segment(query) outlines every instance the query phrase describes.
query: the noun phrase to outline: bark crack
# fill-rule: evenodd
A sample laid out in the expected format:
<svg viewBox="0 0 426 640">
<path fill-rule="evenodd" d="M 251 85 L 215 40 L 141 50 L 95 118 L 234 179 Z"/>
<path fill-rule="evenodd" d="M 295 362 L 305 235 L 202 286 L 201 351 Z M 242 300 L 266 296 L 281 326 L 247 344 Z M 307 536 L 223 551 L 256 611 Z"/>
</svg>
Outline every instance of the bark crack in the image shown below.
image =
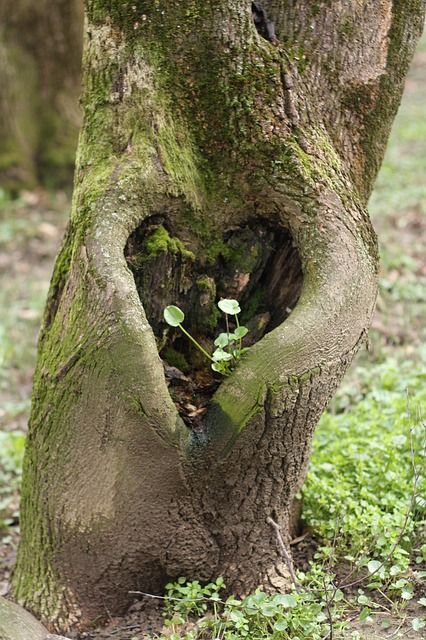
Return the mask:
<svg viewBox="0 0 426 640">
<path fill-rule="evenodd" d="M 282 83 L 284 98 L 284 110 L 289 120 L 291 128 L 301 149 L 307 153 L 313 153 L 306 138 L 300 131 L 300 116 L 296 104 L 293 92 L 294 90 L 294 84 L 291 72 L 287 69 L 283 58 L 286 58 L 289 66 L 291 63 L 285 51 L 281 48 L 280 52 L 281 56 L 280 73 L 281 85 Z"/>
</svg>

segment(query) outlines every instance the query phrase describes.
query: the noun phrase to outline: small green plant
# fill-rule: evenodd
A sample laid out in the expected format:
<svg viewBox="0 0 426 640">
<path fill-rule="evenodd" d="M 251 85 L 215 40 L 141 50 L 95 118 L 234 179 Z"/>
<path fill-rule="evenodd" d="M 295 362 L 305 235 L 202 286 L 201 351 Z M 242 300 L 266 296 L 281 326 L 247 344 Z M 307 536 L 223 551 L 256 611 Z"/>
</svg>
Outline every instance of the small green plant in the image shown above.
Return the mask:
<svg viewBox="0 0 426 640">
<path fill-rule="evenodd" d="M 235 366 L 237 362 L 248 349 L 242 346 L 242 340 L 248 334 L 248 329 L 244 326 L 240 325 L 238 315 L 241 311 L 238 301 L 231 299 L 223 299 L 218 302 L 218 307 L 225 315 L 226 331 L 219 334 L 214 341 L 215 351 L 210 355 L 182 325 L 185 318 L 184 312 L 178 307 L 174 305 L 167 306 L 164 310 L 164 319 L 169 326 L 178 327 L 188 338 L 211 362 L 211 367 L 214 371 L 227 376 Z M 235 327 L 231 332 L 229 322 L 229 316 L 233 316 L 235 323 Z"/>
<path fill-rule="evenodd" d="M 219 592 L 225 588 L 224 579 L 220 577 L 214 582 L 203 586 L 197 581 L 188 581 L 180 577 L 177 582 L 167 584 L 164 611 L 165 625 L 172 632 L 166 636 L 170 640 L 205 640 L 209 639 L 242 640 L 246 639 L 255 640 L 322 640 L 327 629 L 328 623 L 325 607 L 325 602 L 308 591 L 269 595 L 258 589 L 252 594 L 241 599 L 231 596 L 222 600 Z M 165 636 L 161 636 L 161 640 L 165 640 Z"/>
<path fill-rule="evenodd" d="M 358 368 L 356 381 L 342 386 L 334 401 L 334 412 L 324 414 L 316 434 L 310 470 L 304 489 L 304 519 L 324 540 L 314 557 L 316 567 L 322 562 L 328 573 L 334 571 L 339 561 L 347 566 L 334 583 L 346 592 L 347 588 L 360 587 L 350 605 L 360 607 L 360 621 L 373 618 L 375 613 L 389 614 L 382 624 L 391 624 L 393 616 L 406 609 L 408 601 L 416 600 L 419 585 L 425 578 L 426 545 L 422 545 L 426 522 L 426 483 L 423 471 L 426 441 L 426 427 L 419 408 L 426 405 L 424 365 L 426 353 L 419 349 L 418 357 L 423 359 L 422 363 L 399 363 L 389 358 L 383 363 Z M 426 618 L 421 615 L 411 619 L 413 631 L 423 630 Z M 426 607 L 426 599 L 417 603 Z"/>
</svg>

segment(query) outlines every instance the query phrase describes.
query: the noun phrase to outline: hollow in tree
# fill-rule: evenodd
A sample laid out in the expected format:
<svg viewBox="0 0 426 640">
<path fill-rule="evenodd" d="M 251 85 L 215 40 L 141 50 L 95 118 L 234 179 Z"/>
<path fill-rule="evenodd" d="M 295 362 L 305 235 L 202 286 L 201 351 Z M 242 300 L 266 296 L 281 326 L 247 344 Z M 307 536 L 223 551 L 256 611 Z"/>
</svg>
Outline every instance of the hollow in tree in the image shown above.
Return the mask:
<svg viewBox="0 0 426 640">
<path fill-rule="evenodd" d="M 287 575 L 268 518 L 273 518 L 288 542 L 293 500 L 305 477 L 314 427 L 367 333 L 377 293 L 377 247 L 366 206 L 401 95 L 405 74 L 424 21 L 421 0 L 366 0 L 360 3 L 297 0 L 263 2 L 268 29 L 255 22 L 251 1 L 193 0 L 142 2 L 88 0 L 84 60 L 84 123 L 79 144 L 71 220 L 54 271 L 41 333 L 22 491 L 22 536 L 14 579 L 14 596 L 57 629 L 84 628 L 100 616 L 125 610 L 135 589 L 159 594 L 167 580 L 183 575 L 205 581 L 222 574 L 230 590 L 241 594 L 259 585 L 280 590 Z M 175 303 L 185 311 L 189 329 L 207 350 L 221 327 L 216 305 L 221 296 L 239 300 L 252 344 L 233 373 L 220 381 L 184 340 L 164 323 L 163 307 Z"/>
</svg>

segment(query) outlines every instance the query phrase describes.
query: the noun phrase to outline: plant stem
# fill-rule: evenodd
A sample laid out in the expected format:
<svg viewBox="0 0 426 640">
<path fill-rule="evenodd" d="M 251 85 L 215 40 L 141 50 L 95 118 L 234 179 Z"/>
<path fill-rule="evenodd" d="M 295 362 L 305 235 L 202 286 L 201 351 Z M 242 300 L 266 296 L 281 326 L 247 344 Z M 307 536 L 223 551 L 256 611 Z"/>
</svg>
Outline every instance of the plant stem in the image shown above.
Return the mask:
<svg viewBox="0 0 426 640">
<path fill-rule="evenodd" d="M 207 351 L 198 343 L 184 327 L 180 324 L 178 326 L 182 331 L 195 345 L 207 358 L 213 362 L 214 362 L 213 358 L 209 355 Z"/>
<path fill-rule="evenodd" d="M 228 349 L 228 353 L 230 348 L 229 329 L 228 314 L 225 313 L 226 328 L 227 332 L 228 346 L 227 344 Z"/>
<path fill-rule="evenodd" d="M 234 315 L 235 319 L 237 328 L 241 327 L 240 326 L 237 313 Z M 242 348 L 242 339 L 240 336 L 239 341 L 239 352 L 241 352 Z"/>
</svg>

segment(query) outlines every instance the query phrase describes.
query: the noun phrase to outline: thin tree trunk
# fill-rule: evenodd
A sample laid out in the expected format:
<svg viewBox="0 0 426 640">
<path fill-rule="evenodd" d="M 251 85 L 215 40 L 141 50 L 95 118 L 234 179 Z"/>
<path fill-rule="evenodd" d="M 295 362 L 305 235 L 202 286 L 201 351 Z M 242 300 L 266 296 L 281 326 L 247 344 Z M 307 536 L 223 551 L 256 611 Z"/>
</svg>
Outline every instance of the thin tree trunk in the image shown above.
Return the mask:
<svg viewBox="0 0 426 640">
<path fill-rule="evenodd" d="M 31 2 L 27 0 L 1 0 L 0 15 L 0 178 L 2 187 L 14 191 L 24 188 L 31 188 L 41 183 L 50 186 L 68 186 L 71 182 L 79 127 L 81 122 L 78 100 L 81 89 L 80 75 L 83 22 L 83 0 L 63 0 Z"/>
<path fill-rule="evenodd" d="M 378 3 L 324 2 L 264 2 L 271 20 L 276 21 L 278 41 L 273 44 L 255 31 L 250 3 L 235 0 L 160 2 L 137 5 L 89 0 L 84 67 L 84 125 L 80 141 L 71 221 L 54 272 L 40 340 L 22 494 L 22 537 L 14 580 L 14 595 L 57 629 L 88 625 L 106 611 L 121 612 L 130 601 L 129 590 L 160 592 L 166 580 L 181 575 L 206 580 L 222 574 L 233 592 L 244 593 L 258 585 L 281 589 L 289 582 L 268 517 L 277 522 L 287 543 L 292 502 L 305 477 L 314 426 L 366 335 L 376 299 L 377 244 L 365 206 L 402 90 L 404 77 L 423 23 L 422 2 L 416 1 Z M 215 325 L 214 306 L 218 296 L 233 294 L 245 303 L 256 323 L 265 322 L 266 334 L 253 345 L 236 370 L 220 384 L 196 429 L 186 427 L 169 393 L 158 351 L 173 339 L 161 318 L 163 304 L 180 302 L 199 339 L 211 339 Z M 263 308 L 255 301 L 262 290 Z"/>
</svg>

